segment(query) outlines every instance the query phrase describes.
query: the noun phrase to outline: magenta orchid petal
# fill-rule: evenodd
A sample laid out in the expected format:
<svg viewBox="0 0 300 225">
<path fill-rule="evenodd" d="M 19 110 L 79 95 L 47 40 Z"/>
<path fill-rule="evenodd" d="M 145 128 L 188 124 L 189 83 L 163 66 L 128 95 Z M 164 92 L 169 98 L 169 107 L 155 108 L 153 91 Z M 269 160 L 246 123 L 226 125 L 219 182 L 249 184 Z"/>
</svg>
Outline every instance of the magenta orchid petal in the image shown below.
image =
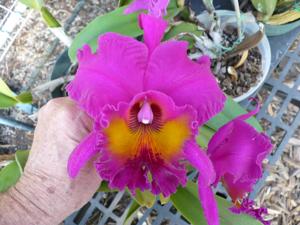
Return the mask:
<svg viewBox="0 0 300 225">
<path fill-rule="evenodd" d="M 218 213 L 217 203 L 215 199 L 215 196 L 213 192 L 211 187 L 205 184 L 200 171 L 198 179 L 199 190 L 198 191 L 200 200 L 202 204 L 203 211 L 208 225 L 220 225 Z"/>
<path fill-rule="evenodd" d="M 96 132 L 92 132 L 80 143 L 72 153 L 69 158 L 67 170 L 68 170 L 68 173 L 71 178 L 75 178 L 79 172 L 79 171 L 95 154 L 99 152 L 99 149 L 97 145 L 98 140 Z"/>
<path fill-rule="evenodd" d="M 144 14 L 140 14 L 139 17 L 139 22 L 140 28 L 144 30 L 144 43 L 148 46 L 149 52 L 150 53 L 152 53 L 155 48 L 159 45 L 164 35 L 164 33 L 168 25 L 166 21 L 161 18 L 157 18 L 153 16 Z"/>
<path fill-rule="evenodd" d="M 167 15 L 167 8 L 169 4 L 169 1 L 171 0 L 151 0 L 151 6 L 149 12 L 152 15 L 159 17 Z"/>
<path fill-rule="evenodd" d="M 198 112 L 198 119 L 200 126 L 206 122 L 212 117 L 218 113 L 223 109 L 226 98 L 222 91 L 220 89 L 210 69 L 209 62 L 199 64 L 190 60 L 187 56 L 187 51 L 188 43 L 183 41 L 169 41 L 163 43 L 154 50 L 151 56 L 145 78 L 145 88 L 148 90 L 154 89 L 165 93 L 171 97 L 178 106 L 189 104 L 195 108 Z"/>
<path fill-rule="evenodd" d="M 205 216 L 209 225 L 219 225 L 218 210 L 216 201 L 211 186 L 215 179 L 215 172 L 212 163 L 206 153 L 194 142 L 187 142 L 185 148 L 185 157 L 191 164 L 193 166 L 199 171 L 198 182 L 198 186 L 199 196 Z"/>
<path fill-rule="evenodd" d="M 239 198 L 243 198 L 245 194 L 251 191 L 253 186 L 262 175 L 262 162 L 272 149 L 272 145 L 269 138 L 265 134 L 257 132 L 253 127 L 243 120 L 254 114 L 251 112 L 238 117 L 221 127 L 214 136 L 213 136 L 208 145 L 208 154 L 214 165 L 216 172 L 216 184 L 221 178 L 225 187 L 233 200 L 234 201 Z"/>
<path fill-rule="evenodd" d="M 229 174 L 225 174 L 223 177 L 222 182 L 228 193 L 234 201 L 241 198 L 246 194 L 244 193 L 250 193 L 252 190 L 253 185 L 255 184 L 256 180 L 252 179 L 247 180 L 243 179 L 240 179 L 236 180 L 236 179 L 233 175 Z"/>
<path fill-rule="evenodd" d="M 134 95 L 142 90 L 143 82 L 143 77 L 147 65 L 148 51 L 146 46 L 142 43 L 128 37 L 112 33 L 108 33 L 99 37 L 99 47 L 96 54 L 92 53 L 90 48 L 86 45 L 78 53 L 78 57 L 79 67 L 75 79 L 68 85 L 67 89 L 69 94 L 72 99 L 78 102 L 80 106 L 94 118 L 98 117 L 101 113 L 103 105 L 110 104 L 115 105 L 121 101 L 130 101 Z"/>
<path fill-rule="evenodd" d="M 149 14 L 154 16 L 156 17 L 160 17 L 167 14 L 167 9 L 169 2 L 169 0 L 136 0 L 130 4 L 123 13 L 128 14 L 138 11 L 143 10 L 147 10 Z"/>
<path fill-rule="evenodd" d="M 207 185 L 212 185 L 215 180 L 215 173 L 213 165 L 211 161 L 204 150 L 203 150 L 194 142 L 187 142 L 185 146 L 185 151 L 184 149 L 185 157 L 191 164 L 194 167 L 201 173 L 201 170 L 203 175 L 200 176 L 205 180 L 203 181 Z"/>
<path fill-rule="evenodd" d="M 130 14 L 138 11 L 144 10 L 148 10 L 150 7 L 150 0 L 135 0 L 125 9 L 124 13 L 126 14 Z"/>
<path fill-rule="evenodd" d="M 209 56 L 205 55 L 204 55 L 200 57 L 199 58 L 197 61 L 198 64 L 202 64 L 207 66 L 210 67 L 211 67 L 211 60 Z"/>
</svg>

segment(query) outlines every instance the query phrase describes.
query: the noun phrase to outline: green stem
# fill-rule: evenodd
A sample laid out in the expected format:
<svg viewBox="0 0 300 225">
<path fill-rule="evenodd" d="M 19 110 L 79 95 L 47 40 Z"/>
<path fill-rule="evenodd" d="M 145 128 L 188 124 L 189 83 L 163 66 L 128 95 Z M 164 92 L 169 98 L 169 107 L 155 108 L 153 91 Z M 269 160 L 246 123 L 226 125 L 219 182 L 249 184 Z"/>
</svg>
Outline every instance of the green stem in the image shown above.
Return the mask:
<svg viewBox="0 0 300 225">
<path fill-rule="evenodd" d="M 46 7 L 41 7 L 40 13 L 43 19 L 47 25 L 48 27 L 53 28 L 61 27 L 61 25 L 60 24 Z"/>
<path fill-rule="evenodd" d="M 44 21 L 47 25 L 49 29 L 62 43 L 68 47 L 70 47 L 72 40 L 65 32 L 62 26 L 48 10 L 46 7 L 41 7 L 40 12 L 41 15 Z"/>
</svg>

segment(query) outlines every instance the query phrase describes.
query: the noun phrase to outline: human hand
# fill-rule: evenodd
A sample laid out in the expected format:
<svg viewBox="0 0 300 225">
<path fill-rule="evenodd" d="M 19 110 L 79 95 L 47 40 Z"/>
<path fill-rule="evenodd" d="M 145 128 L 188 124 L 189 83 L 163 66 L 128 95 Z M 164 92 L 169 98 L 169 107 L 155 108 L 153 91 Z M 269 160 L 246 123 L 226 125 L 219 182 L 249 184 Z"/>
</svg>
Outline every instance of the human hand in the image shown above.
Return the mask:
<svg viewBox="0 0 300 225">
<path fill-rule="evenodd" d="M 40 224 L 58 224 L 70 214 L 81 207 L 92 197 L 100 183 L 100 179 L 95 170 L 91 162 L 84 168 L 76 179 L 71 180 L 67 173 L 67 164 L 70 154 L 83 138 L 90 132 L 92 125 L 91 119 L 82 111 L 77 107 L 73 101 L 68 98 L 58 98 L 51 101 L 42 108 L 39 112 L 38 121 L 34 136 L 34 139 L 30 155 L 25 168 L 24 173 L 17 185 L 9 191 L 11 196 L 15 196 L 22 205 L 27 206 L 26 201 L 31 203 L 37 208 L 32 210 L 33 214 L 37 211 L 43 215 L 32 215 L 41 218 L 47 218 Z"/>
</svg>

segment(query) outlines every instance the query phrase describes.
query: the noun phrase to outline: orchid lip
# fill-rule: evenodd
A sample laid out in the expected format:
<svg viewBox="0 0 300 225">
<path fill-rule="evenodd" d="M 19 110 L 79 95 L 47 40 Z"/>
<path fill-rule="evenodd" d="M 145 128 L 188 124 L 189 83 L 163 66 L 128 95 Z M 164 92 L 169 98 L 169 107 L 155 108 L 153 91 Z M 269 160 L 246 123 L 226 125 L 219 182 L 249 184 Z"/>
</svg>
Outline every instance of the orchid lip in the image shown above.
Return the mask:
<svg viewBox="0 0 300 225">
<path fill-rule="evenodd" d="M 153 112 L 150 105 L 147 101 L 145 101 L 142 106 L 137 116 L 138 117 L 138 121 L 143 124 L 147 125 L 152 123 L 153 121 Z"/>
</svg>

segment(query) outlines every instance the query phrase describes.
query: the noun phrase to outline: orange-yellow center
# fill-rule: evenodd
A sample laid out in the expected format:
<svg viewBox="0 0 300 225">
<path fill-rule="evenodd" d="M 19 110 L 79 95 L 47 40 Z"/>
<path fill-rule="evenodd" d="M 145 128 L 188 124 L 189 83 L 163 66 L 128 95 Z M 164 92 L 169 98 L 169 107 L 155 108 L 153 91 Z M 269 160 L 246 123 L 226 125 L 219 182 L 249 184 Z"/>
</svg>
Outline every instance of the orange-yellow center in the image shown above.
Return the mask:
<svg viewBox="0 0 300 225">
<path fill-rule="evenodd" d="M 119 117 L 114 117 L 110 122 L 109 127 L 104 130 L 106 136 L 108 141 L 107 147 L 113 155 L 118 157 L 126 159 L 131 158 L 138 157 L 140 152 L 143 150 L 151 151 L 152 155 L 160 155 L 161 158 L 165 160 L 170 160 L 179 153 L 182 149 L 185 142 L 191 135 L 189 127 L 189 122 L 186 116 L 183 116 L 172 120 L 165 122 L 159 130 L 154 130 L 149 127 L 145 126 L 137 130 L 132 130 L 124 119 Z"/>
</svg>

